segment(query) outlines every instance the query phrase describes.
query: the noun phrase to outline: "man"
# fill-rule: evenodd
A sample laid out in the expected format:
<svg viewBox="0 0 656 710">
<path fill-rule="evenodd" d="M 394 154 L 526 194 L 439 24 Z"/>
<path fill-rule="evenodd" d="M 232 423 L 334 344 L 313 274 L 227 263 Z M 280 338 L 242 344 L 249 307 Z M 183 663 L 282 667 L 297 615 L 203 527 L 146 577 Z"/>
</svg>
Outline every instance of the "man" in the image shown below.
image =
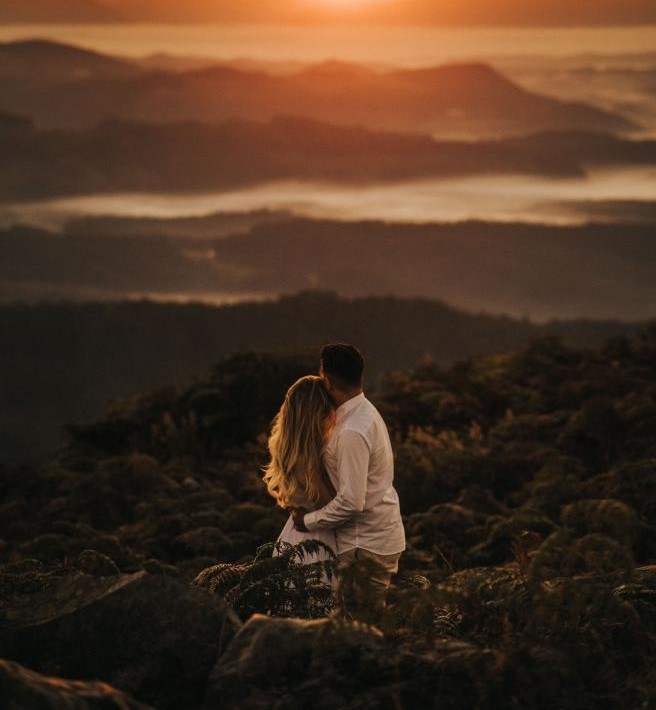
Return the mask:
<svg viewBox="0 0 656 710">
<path fill-rule="evenodd" d="M 371 603 L 378 608 L 382 605 L 393 574 L 397 572 L 399 559 L 406 546 L 398 495 L 393 485 L 393 453 L 386 425 L 378 411 L 363 393 L 364 360 L 357 348 L 350 344 L 330 343 L 321 349 L 320 375 L 336 408 L 336 425 L 325 450 L 324 463 L 337 494 L 326 506 L 310 513 L 300 509 L 293 513 L 296 528 L 305 531 L 334 528 L 336 532 L 339 559 L 342 570 L 349 567 L 365 577 L 365 584 L 349 585 L 350 593 L 343 582 L 349 575 L 342 574 L 339 597 L 347 612 Z"/>
</svg>

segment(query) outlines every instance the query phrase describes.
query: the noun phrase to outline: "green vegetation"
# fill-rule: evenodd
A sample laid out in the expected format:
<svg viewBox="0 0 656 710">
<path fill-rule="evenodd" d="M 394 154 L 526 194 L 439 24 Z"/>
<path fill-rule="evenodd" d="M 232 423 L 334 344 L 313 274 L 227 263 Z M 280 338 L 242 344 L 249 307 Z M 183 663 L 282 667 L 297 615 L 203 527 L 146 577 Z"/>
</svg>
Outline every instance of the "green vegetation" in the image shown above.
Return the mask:
<svg viewBox="0 0 656 710">
<path fill-rule="evenodd" d="M 316 369 L 316 351 L 327 340 L 357 341 L 367 354 L 370 367 L 370 388 L 382 372 L 415 366 L 427 353 L 443 366 L 466 356 L 502 351 L 525 344 L 532 336 L 561 333 L 569 344 L 593 346 L 612 334 L 638 332 L 640 325 L 613 321 L 556 321 L 542 325 L 503 316 L 465 313 L 441 302 L 421 299 L 370 298 L 342 299 L 331 293 L 308 292 L 274 301 L 219 307 L 194 303 L 117 302 L 13 304 L 0 306 L 0 368 L 3 374 L 0 396 L 0 461 L 21 463 L 49 461 L 56 448 L 65 443 L 61 423 L 92 421 L 100 416 L 111 398 L 125 397 L 157 387 L 186 386 L 197 380 L 204 400 L 202 376 L 212 364 L 228 354 L 246 350 L 284 355 L 290 352 L 307 353 L 306 372 Z M 185 410 L 174 421 L 176 429 L 194 426 L 189 404 L 171 401 L 169 406 Z M 142 262 L 147 271 L 153 264 L 146 259 L 136 259 L 131 251 L 117 249 L 133 263 Z M 172 425 L 165 420 L 157 425 L 164 433 Z M 262 411 L 270 412 L 270 401 L 260 403 Z M 104 264 L 114 263 L 105 252 Z M 209 406 L 227 407 L 223 404 L 210 401 Z"/>
<path fill-rule="evenodd" d="M 352 675 L 341 691 L 342 707 L 384 707 L 392 696 L 413 707 L 488 708 L 646 708 L 656 703 L 656 439 L 656 326 L 629 338 L 616 336 L 597 349 L 573 349 L 554 336 L 538 338 L 519 351 L 462 360 L 448 368 L 428 361 L 415 369 L 388 374 L 373 397 L 389 425 L 396 453 L 396 479 L 408 534 L 408 548 L 378 631 L 346 626 L 333 638 L 333 623 L 318 619 L 279 626 L 251 613 L 311 618 L 328 613 L 331 600 L 317 568 L 300 569 L 293 547 L 275 559 L 270 550 L 286 516 L 267 497 L 260 479 L 266 428 L 286 387 L 312 364 L 288 356 L 240 355 L 218 362 L 206 379 L 184 389 L 164 388 L 114 402 L 104 419 L 89 425 L 68 426 L 70 442 L 57 459 L 39 467 L 3 467 L 0 478 L 1 609 L 12 609 L 29 593 L 46 594 L 74 572 L 102 577 L 145 570 L 231 602 L 245 621 L 213 672 L 206 698 L 224 698 L 216 707 L 246 707 L 255 697 L 299 703 L 334 692 L 349 643 Z M 294 675 L 264 673 L 278 649 L 294 660 Z M 118 687 L 139 693 L 139 686 L 120 676 Z M 249 647 L 265 648 L 247 669 Z M 252 682 L 235 682 L 248 671 Z"/>
<path fill-rule="evenodd" d="M 224 598 L 239 614 L 246 621 L 252 614 L 265 612 L 272 615 L 311 618 L 326 616 L 335 603 L 330 583 L 336 575 L 336 558 L 334 552 L 319 540 L 308 540 L 295 545 L 284 542 L 268 543 L 260 547 L 252 561 L 242 564 L 221 563 L 205 569 L 193 580 L 192 584 L 208 589 Z M 304 555 L 310 556 L 325 550 L 331 555 L 328 560 L 303 564 Z"/>
</svg>

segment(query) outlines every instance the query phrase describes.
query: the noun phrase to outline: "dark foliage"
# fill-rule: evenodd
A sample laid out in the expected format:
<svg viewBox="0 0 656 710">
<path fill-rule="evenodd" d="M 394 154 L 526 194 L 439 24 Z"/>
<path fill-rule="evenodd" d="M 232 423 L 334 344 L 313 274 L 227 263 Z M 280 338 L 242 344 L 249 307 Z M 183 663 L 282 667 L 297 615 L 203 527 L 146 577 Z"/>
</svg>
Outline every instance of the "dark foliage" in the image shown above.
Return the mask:
<svg viewBox="0 0 656 710">
<path fill-rule="evenodd" d="M 78 430 L 108 452 L 117 451 L 132 437 L 137 447 L 169 456 L 200 441 L 202 450 L 213 447 L 213 456 L 225 443 L 238 445 L 265 427 L 293 373 L 317 371 L 319 346 L 330 340 L 358 341 L 368 358 L 367 384 L 371 388 L 382 371 L 412 367 L 427 354 L 443 366 L 470 355 L 497 352 L 524 345 L 532 336 L 561 333 L 569 345 L 593 346 L 612 334 L 637 332 L 640 326 L 609 321 L 554 322 L 541 325 L 504 316 L 466 313 L 438 301 L 381 297 L 343 299 L 333 293 L 313 291 L 268 302 L 216 307 L 200 304 L 166 304 L 144 301 L 0 305 L 0 367 L 4 375 L 0 384 L 0 448 L 3 462 L 32 463 L 51 460 L 54 451 L 66 441 L 62 424 L 97 420 L 112 399 L 120 399 L 115 408 L 110 404 L 107 420 Z M 134 240 L 119 239 L 107 249 L 87 233 L 79 240 L 88 256 L 72 257 L 67 250 L 41 258 L 26 234 L 18 229 L 15 243 L 0 255 L 0 268 L 19 276 L 21 270 L 10 255 L 29 260 L 29 279 L 50 279 L 34 265 L 39 262 L 63 276 L 74 264 L 74 277 L 100 278 L 96 267 L 104 269 L 114 285 L 124 276 L 136 279 L 129 288 L 142 288 L 161 266 L 167 280 L 180 260 L 179 248 L 169 249 L 163 263 L 156 254 L 157 248 L 136 238 L 144 252 L 134 251 Z M 192 270 L 187 283 L 200 288 L 204 280 Z M 158 429 L 160 440 L 146 443 L 151 425 Z M 223 362 L 224 356 L 245 351 L 276 355 L 241 355 Z M 52 250 L 53 234 L 38 238 Z M 289 352 L 308 353 L 294 364 Z M 202 375 L 216 362 L 210 382 Z M 407 243 L 407 235 L 399 236 L 399 245 Z M 297 272 L 307 272 L 307 264 L 298 266 Z M 413 401 L 415 412 L 425 404 Z"/>
<path fill-rule="evenodd" d="M 260 547 L 252 561 L 241 565 L 229 564 L 220 564 L 204 569 L 191 583 L 209 589 L 230 603 L 244 620 L 254 613 L 264 613 L 280 616 L 311 618 L 325 616 L 334 603 L 332 583 L 336 570 L 336 558 L 333 552 L 319 540 L 308 540 L 295 545 L 284 542 L 268 543 Z M 328 559 L 307 564 L 303 562 L 305 555 L 309 558 L 324 550 L 330 554 Z"/>
<path fill-rule="evenodd" d="M 287 358 L 235 356 L 217 364 L 207 380 L 188 389 L 115 402 L 104 420 L 86 428 L 70 428 L 70 442 L 57 459 L 38 467 L 3 467 L 0 478 L 0 556 L 0 611 L 13 609 L 18 596 L 48 593 L 74 572 L 105 579 L 146 568 L 151 574 L 177 577 L 231 603 L 247 623 L 236 637 L 234 651 L 279 644 L 296 669 L 295 680 L 263 671 L 280 660 L 223 655 L 213 673 L 208 697 L 231 697 L 234 707 L 246 707 L 256 697 L 274 707 L 298 707 L 314 696 L 346 707 L 433 706 L 457 709 L 509 707 L 582 710 L 602 704 L 611 710 L 648 708 L 656 702 L 656 567 L 654 403 L 656 399 L 656 330 L 652 326 L 633 338 L 614 338 L 598 349 L 574 349 L 555 337 L 537 339 L 521 350 L 463 360 L 449 368 L 427 361 L 418 368 L 385 376 L 372 396 L 389 425 L 396 453 L 396 477 L 409 543 L 375 638 L 353 650 L 358 630 L 342 629 L 344 643 L 324 645 L 321 616 L 330 612 L 332 591 L 323 576 L 330 565 L 299 565 L 299 549 L 285 548 L 273 557 L 273 544 L 285 517 L 266 496 L 260 479 L 265 427 L 280 394 L 306 365 Z M 290 626 L 250 625 L 255 612 L 284 619 Z M 252 683 L 235 683 L 246 672 L 254 674 Z M 338 684 L 351 663 L 351 682 Z"/>
</svg>

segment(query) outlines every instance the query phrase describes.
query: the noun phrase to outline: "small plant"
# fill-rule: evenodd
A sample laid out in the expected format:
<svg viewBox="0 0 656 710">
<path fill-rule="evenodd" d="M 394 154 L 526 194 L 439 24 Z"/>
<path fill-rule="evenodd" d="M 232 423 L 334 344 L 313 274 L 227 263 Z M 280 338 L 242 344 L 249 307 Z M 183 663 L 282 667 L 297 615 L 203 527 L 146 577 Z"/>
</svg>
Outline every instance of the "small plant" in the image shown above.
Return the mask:
<svg viewBox="0 0 656 710">
<path fill-rule="evenodd" d="M 335 600 L 332 582 L 336 574 L 337 559 L 332 549 L 318 540 L 307 540 L 294 545 L 285 542 L 269 543 L 261 546 L 252 560 L 244 564 L 219 564 L 202 570 L 191 583 L 197 586 L 207 588 L 224 598 L 244 620 L 254 613 L 262 613 L 274 616 L 289 616 L 305 618 L 325 617 L 333 607 Z M 305 559 L 324 552 L 328 554 L 328 559 L 307 563 Z"/>
</svg>

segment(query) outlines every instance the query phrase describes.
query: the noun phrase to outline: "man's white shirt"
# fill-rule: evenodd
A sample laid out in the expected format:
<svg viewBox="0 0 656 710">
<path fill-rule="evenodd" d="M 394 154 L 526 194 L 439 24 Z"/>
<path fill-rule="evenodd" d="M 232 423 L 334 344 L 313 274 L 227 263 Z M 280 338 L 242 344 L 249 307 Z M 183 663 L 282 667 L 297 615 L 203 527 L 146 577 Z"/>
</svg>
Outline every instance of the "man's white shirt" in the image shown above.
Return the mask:
<svg viewBox="0 0 656 710">
<path fill-rule="evenodd" d="M 323 453 L 327 472 L 337 492 L 335 498 L 322 508 L 305 515 L 304 522 L 309 531 L 335 528 L 339 554 L 357 547 L 379 554 L 401 553 L 406 547 L 405 534 L 401 516 L 398 494 L 393 486 L 394 466 L 392 449 L 387 428 L 376 407 L 362 393 L 342 404 L 336 410 L 336 425 Z"/>
</svg>

